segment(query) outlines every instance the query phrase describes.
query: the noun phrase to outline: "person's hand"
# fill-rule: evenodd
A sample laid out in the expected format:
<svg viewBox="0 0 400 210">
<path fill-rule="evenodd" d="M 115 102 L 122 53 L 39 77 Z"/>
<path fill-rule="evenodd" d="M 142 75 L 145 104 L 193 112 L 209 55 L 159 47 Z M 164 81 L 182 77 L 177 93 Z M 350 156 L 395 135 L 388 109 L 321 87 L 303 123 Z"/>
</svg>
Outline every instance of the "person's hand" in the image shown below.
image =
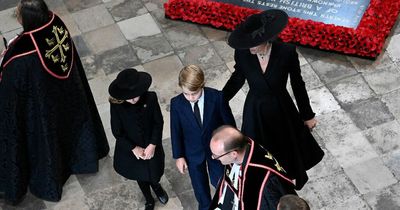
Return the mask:
<svg viewBox="0 0 400 210">
<path fill-rule="evenodd" d="M 311 130 L 316 126 L 317 122 L 318 121 L 314 118 L 311 119 L 304 122 L 304 124 Z"/>
<path fill-rule="evenodd" d="M 147 159 L 145 160 L 153 158 L 156 146 L 157 145 L 151 144 L 150 144 L 145 148 L 144 153 L 144 159 Z"/>
<path fill-rule="evenodd" d="M 133 149 L 132 150 L 132 151 L 136 158 L 139 159 L 141 158 L 144 159 L 144 149 L 141 147 L 137 146 Z"/>
<path fill-rule="evenodd" d="M 181 174 L 185 174 L 187 169 L 187 164 L 185 158 L 181 157 L 183 158 L 178 158 L 176 161 L 176 165 L 178 169 Z"/>
</svg>

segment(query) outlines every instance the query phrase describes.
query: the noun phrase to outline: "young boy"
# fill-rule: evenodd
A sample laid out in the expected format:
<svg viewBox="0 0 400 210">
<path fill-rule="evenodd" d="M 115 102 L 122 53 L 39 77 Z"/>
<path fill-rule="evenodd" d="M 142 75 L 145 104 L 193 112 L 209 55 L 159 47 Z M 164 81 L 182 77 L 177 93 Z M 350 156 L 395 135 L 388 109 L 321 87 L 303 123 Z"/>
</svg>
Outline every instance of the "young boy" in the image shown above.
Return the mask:
<svg viewBox="0 0 400 210">
<path fill-rule="evenodd" d="M 199 210 L 207 210 L 211 203 L 211 199 L 209 183 L 209 178 L 214 188 L 223 173 L 223 167 L 219 161 L 211 159 L 211 152 L 209 146 L 212 133 L 215 129 L 222 125 L 230 125 L 235 126 L 235 121 L 230 108 L 228 104 L 224 101 L 222 92 L 212 88 L 205 87 L 204 74 L 200 68 L 194 65 L 185 66 L 180 72 L 179 77 L 179 85 L 182 89 L 182 93 L 171 99 L 171 110 L 170 114 L 171 126 L 171 138 L 173 154 L 173 158 L 176 159 L 176 165 L 180 173 L 185 174 L 186 170 L 188 169 L 195 195 L 199 205 Z"/>
</svg>

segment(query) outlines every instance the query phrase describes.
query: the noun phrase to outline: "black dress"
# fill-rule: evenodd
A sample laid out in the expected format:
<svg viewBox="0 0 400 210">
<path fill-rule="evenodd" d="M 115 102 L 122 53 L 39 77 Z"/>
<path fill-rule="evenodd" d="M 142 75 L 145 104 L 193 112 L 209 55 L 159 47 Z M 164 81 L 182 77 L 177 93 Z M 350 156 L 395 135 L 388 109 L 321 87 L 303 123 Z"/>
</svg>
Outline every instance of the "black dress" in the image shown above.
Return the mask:
<svg viewBox="0 0 400 210">
<path fill-rule="evenodd" d="M 308 179 L 306 171 L 318 163 L 322 158 L 324 154 L 307 127 L 304 125 L 304 121 L 311 119 L 315 116 L 310 106 L 309 99 L 301 75 L 298 57 L 295 47 L 284 43 L 273 42 L 270 59 L 265 73 L 263 73 L 256 55 L 252 55 L 249 50 L 235 50 L 235 71 L 223 89 L 224 94 L 229 101 L 243 85 L 246 79 L 249 85 L 249 90 L 244 104 L 242 130 L 243 133 L 262 145 L 274 155 L 287 171 L 290 177 L 296 179 L 296 189 L 301 189 Z M 289 74 L 292 87 L 297 103 L 298 111 L 286 88 L 287 81 Z"/>
<path fill-rule="evenodd" d="M 165 155 L 163 150 L 162 141 L 163 119 L 157 97 L 155 92 L 148 92 L 141 96 L 139 101 L 136 104 L 132 104 L 125 102 L 121 104 L 115 104 L 111 103 L 111 125 L 113 134 L 116 139 L 116 144 L 114 156 L 114 168 L 116 172 L 128 179 L 140 181 L 145 181 L 153 183 L 158 183 L 164 172 L 164 163 Z M 137 159 L 131 150 L 138 146 L 145 148 L 150 144 L 156 145 L 155 152 L 153 158 L 149 160 Z"/>
<path fill-rule="evenodd" d="M 27 44 L 18 45 L 22 39 L 17 39 L 9 48 L 4 58 L 15 56 L 13 60 L 8 60 L 8 65 L 1 69 L 2 78 L 0 84 L 0 193 L 4 193 L 5 200 L 15 203 L 21 200 L 29 187 L 30 192 L 40 198 L 52 201 L 57 201 L 61 199 L 63 185 L 71 174 L 93 173 L 98 171 L 98 159 L 108 155 L 109 147 L 100 117 L 79 57 L 71 41 L 69 49 L 74 51 L 71 66 L 68 77 L 61 79 L 55 77 L 45 70 L 37 52 L 33 51 L 27 54 L 18 54 L 26 51 Z"/>
</svg>

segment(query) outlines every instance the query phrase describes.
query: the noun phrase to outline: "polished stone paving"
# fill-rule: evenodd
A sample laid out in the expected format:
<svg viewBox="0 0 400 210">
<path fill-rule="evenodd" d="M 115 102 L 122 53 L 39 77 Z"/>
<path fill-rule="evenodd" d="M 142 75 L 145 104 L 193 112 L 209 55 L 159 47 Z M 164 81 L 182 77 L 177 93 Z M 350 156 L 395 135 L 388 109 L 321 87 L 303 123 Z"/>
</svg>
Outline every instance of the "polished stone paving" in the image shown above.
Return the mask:
<svg viewBox="0 0 400 210">
<path fill-rule="evenodd" d="M 182 175 L 178 173 L 171 155 L 169 124 L 169 99 L 179 93 L 177 78 L 179 70 L 185 65 L 193 63 L 201 66 L 205 70 L 208 86 L 221 89 L 233 70 L 233 50 L 226 44 L 227 32 L 199 25 L 165 19 L 162 5 L 165 0 L 48 0 L 49 7 L 63 18 L 70 30 L 82 59 L 112 149 L 109 155 L 100 161 L 100 170 L 97 174 L 72 175 L 65 185 L 62 200 L 56 203 L 43 201 L 28 193 L 25 199 L 17 206 L 9 206 L 0 199 L 0 210 L 23 209 L 143 209 L 144 199 L 135 182 L 127 180 L 116 174 L 112 167 L 113 151 L 115 140 L 111 134 L 107 88 L 118 72 L 127 67 L 133 67 L 150 73 L 153 77 L 152 89 L 157 91 L 165 122 L 163 137 L 163 143 L 166 151 L 166 163 L 165 174 L 161 181 L 170 195 L 170 200 L 166 206 L 156 202 L 156 210 L 198 209 L 188 175 Z M 385 210 L 400 209 L 400 31 L 400 27 L 397 23 L 392 33 L 388 38 L 384 50 L 377 60 L 373 61 L 300 47 L 298 48 L 303 75 L 314 111 L 317 113 L 318 125 L 313 133 L 327 155 L 322 162 L 308 172 L 310 180 L 298 194 L 308 200 L 313 209 L 374 209 Z M 8 39 L 12 37 L 21 30 L 13 15 L 17 0 L 0 0 L 0 29 Z M 241 112 L 248 87 L 244 86 L 231 103 L 237 123 L 241 125 Z"/>
</svg>

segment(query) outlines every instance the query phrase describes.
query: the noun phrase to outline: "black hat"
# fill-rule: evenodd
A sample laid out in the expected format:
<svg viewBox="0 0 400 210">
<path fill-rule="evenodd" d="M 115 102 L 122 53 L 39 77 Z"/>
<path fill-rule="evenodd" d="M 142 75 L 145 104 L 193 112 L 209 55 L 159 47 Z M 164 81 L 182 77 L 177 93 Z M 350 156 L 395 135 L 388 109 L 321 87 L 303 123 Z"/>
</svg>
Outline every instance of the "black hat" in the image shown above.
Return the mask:
<svg viewBox="0 0 400 210">
<path fill-rule="evenodd" d="M 110 84 L 109 88 L 109 92 L 110 96 L 119 100 L 126 100 L 134 98 L 140 96 L 147 91 L 151 84 L 152 80 L 151 75 L 145 72 L 140 72 L 133 68 L 131 69 L 126 69 L 122 71 L 118 74 L 116 79 Z"/>
<path fill-rule="evenodd" d="M 277 36 L 286 26 L 288 22 L 288 15 L 284 11 L 276 9 L 270 9 L 257 14 L 251 15 L 232 32 L 228 40 L 228 44 L 233 48 L 238 49 L 248 49 L 259 45 L 268 41 L 270 41 L 277 37 Z"/>
</svg>

